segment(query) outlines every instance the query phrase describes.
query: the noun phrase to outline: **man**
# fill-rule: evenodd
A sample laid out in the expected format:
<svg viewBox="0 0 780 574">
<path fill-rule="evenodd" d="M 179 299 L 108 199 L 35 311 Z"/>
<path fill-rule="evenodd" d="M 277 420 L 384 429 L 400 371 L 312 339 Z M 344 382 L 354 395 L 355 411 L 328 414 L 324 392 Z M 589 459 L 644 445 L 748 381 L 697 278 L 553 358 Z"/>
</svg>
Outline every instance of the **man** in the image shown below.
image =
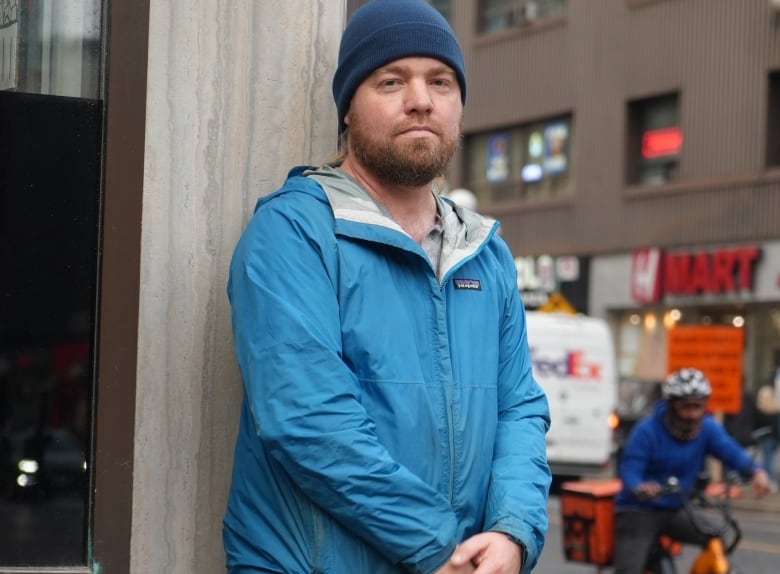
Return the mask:
<svg viewBox="0 0 780 574">
<path fill-rule="evenodd" d="M 696 527 L 684 507 L 680 494 L 664 493 L 663 488 L 671 477 L 677 478 L 679 491 L 686 493 L 691 491 L 708 455 L 713 456 L 750 479 L 755 496 L 765 495 L 770 485 L 767 473 L 749 455 L 706 411 L 711 385 L 702 372 L 693 368 L 684 368 L 669 374 L 662 387 L 662 400 L 657 403 L 653 413 L 633 427 L 619 465 L 622 489 L 616 498 L 614 574 L 641 574 L 650 549 L 659 533 L 664 532 L 682 542 L 704 546 L 717 532 L 717 525 L 705 513 L 695 512 Z"/>
<path fill-rule="evenodd" d="M 335 165 L 294 169 L 282 188 L 261 200 L 234 252 L 228 288 L 236 349 L 245 391 L 223 535 L 230 574 L 266 572 L 351 574 L 432 573 L 514 574 L 531 571 L 541 552 L 547 527 L 546 500 L 551 479 L 544 447 L 550 417 L 545 395 L 532 376 L 523 307 L 517 289 L 513 258 L 497 232 L 498 223 L 438 198 L 433 188 L 459 143 L 466 89 L 463 56 L 449 24 L 422 0 L 374 0 L 355 12 L 344 33 L 332 88 L 338 112 L 342 157 Z"/>
</svg>

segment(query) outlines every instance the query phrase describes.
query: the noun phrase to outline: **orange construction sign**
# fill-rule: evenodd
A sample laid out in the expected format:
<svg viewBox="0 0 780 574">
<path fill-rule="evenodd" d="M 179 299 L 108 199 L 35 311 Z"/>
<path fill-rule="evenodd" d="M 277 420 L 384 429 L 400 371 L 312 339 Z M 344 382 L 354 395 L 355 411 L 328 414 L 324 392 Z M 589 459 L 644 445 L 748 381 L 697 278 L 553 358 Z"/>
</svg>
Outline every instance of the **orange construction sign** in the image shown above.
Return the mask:
<svg viewBox="0 0 780 574">
<path fill-rule="evenodd" d="M 727 413 L 739 413 L 742 407 L 742 383 L 744 332 L 741 328 L 722 326 L 682 326 L 672 327 L 668 332 L 668 355 L 667 368 L 668 372 L 685 367 L 699 368 L 710 379 L 714 392 L 709 402 L 709 410 Z"/>
<path fill-rule="evenodd" d="M 559 312 L 573 314 L 577 314 L 577 310 L 575 308 L 562 293 L 556 292 L 550 293 L 546 302 L 538 308 L 539 311 L 548 312 Z"/>
</svg>

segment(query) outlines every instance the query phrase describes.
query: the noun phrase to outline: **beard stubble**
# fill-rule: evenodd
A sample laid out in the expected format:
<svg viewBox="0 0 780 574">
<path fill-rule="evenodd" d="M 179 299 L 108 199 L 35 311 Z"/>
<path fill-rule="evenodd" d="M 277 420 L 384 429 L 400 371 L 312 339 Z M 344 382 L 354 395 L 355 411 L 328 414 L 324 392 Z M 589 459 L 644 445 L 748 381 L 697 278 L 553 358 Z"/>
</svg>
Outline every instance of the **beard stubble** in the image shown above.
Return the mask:
<svg viewBox="0 0 780 574">
<path fill-rule="evenodd" d="M 461 135 L 461 126 L 451 131 L 439 130 L 440 139 L 421 138 L 409 141 L 395 142 L 393 138 L 382 136 L 378 137 L 365 127 L 359 116 L 353 115 L 349 130 L 349 145 L 357 161 L 386 184 L 410 187 L 419 187 L 427 184 L 443 174 L 446 167 L 460 143 Z"/>
</svg>

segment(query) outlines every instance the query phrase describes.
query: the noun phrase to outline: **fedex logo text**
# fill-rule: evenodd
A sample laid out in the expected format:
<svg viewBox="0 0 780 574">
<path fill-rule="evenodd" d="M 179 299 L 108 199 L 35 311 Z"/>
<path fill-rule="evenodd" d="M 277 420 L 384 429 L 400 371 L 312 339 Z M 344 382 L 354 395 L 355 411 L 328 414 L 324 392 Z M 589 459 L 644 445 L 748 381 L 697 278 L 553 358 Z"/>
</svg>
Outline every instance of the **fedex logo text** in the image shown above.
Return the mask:
<svg viewBox="0 0 780 574">
<path fill-rule="evenodd" d="M 539 377 L 544 377 L 551 376 L 566 377 L 566 376 L 579 379 L 598 379 L 601 375 L 602 365 L 594 361 L 588 361 L 583 351 L 569 351 L 559 358 L 538 357 L 538 352 L 535 348 L 531 348 L 532 360 L 533 366 Z"/>
</svg>

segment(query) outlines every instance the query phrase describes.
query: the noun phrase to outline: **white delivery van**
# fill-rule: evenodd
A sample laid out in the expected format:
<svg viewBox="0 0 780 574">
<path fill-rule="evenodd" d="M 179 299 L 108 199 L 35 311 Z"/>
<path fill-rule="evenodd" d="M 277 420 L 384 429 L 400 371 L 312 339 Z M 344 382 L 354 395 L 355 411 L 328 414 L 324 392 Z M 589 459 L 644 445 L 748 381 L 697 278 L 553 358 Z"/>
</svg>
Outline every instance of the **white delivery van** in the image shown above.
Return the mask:
<svg viewBox="0 0 780 574">
<path fill-rule="evenodd" d="M 581 315 L 528 311 L 527 325 L 534 375 L 547 394 L 551 416 L 551 426 L 547 438 L 547 456 L 554 474 L 568 476 L 593 476 L 602 474 L 608 469 L 615 446 L 613 432 L 616 425 L 617 389 L 615 350 L 611 332 L 605 320 Z"/>
</svg>

